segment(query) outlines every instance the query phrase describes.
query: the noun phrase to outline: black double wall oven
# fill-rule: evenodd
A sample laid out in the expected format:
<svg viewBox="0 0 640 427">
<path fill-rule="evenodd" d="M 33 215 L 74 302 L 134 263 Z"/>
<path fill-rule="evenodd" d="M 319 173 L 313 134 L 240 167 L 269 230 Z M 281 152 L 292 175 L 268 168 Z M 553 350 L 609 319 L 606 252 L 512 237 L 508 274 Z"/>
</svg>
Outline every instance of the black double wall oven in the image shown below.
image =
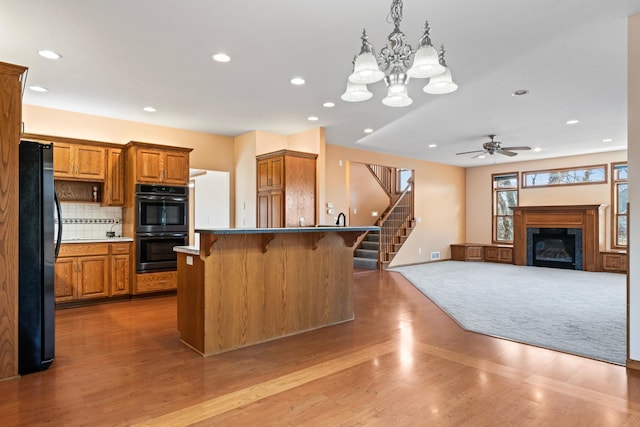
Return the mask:
<svg viewBox="0 0 640 427">
<path fill-rule="evenodd" d="M 136 184 L 136 191 L 136 271 L 140 273 L 175 270 L 177 266 L 177 255 L 173 250 L 173 246 L 184 246 L 188 244 L 188 221 L 189 213 L 188 186 L 170 186 L 146 184 Z"/>
</svg>

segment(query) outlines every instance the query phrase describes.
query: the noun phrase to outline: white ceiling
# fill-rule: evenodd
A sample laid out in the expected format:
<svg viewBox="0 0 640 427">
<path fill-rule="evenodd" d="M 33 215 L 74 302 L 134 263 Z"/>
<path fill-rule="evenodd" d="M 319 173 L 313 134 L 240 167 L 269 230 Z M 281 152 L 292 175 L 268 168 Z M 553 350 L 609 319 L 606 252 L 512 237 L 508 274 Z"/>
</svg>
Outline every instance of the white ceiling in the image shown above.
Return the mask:
<svg viewBox="0 0 640 427">
<path fill-rule="evenodd" d="M 414 102 L 409 108 L 390 108 L 380 104 L 386 90 L 382 82 L 371 86 L 374 98 L 361 104 L 340 101 L 354 54 L 359 51 L 361 30 L 365 27 L 375 48 L 380 50 L 393 26 L 386 21 L 391 0 L 270 0 L 187 0 L 0 0 L 0 60 L 29 67 L 27 84 L 48 87 L 49 93 L 25 92 L 24 103 L 41 106 L 231 136 L 254 130 L 290 134 L 319 126 L 326 127 L 326 142 L 462 166 L 472 166 L 623 149 L 627 146 L 626 56 L 627 16 L 640 12 L 640 0 L 405 0 L 402 29 L 414 47 L 426 19 L 430 22 L 433 43 L 445 43 L 447 63 L 460 90 L 450 95 L 427 95 L 420 90 L 426 81 L 411 80 L 409 90 Z M 485 159 L 471 159 L 472 155 L 456 156 L 456 152 L 480 149 L 488 134 L 496 134 L 503 145 L 541 147 L 541 152 L 522 152 L 514 158 L 496 155 Z M 63 59 L 51 62 L 36 53 L 47 48 L 63 54 Z M 232 61 L 226 64 L 213 62 L 210 55 L 220 51 L 230 54 Z M 294 88 L 288 81 L 294 76 L 305 77 L 307 85 Z M 527 96 L 510 96 L 517 88 L 531 91 Z M 158 109 L 154 114 L 141 111 L 148 104 Z M 321 106 L 326 100 L 337 103 L 331 110 Z M 576 118 L 580 123 L 569 127 L 565 121 Z M 320 117 L 316 123 L 306 120 L 311 114 Z M 376 129 L 366 136 L 364 128 Z"/>
</svg>

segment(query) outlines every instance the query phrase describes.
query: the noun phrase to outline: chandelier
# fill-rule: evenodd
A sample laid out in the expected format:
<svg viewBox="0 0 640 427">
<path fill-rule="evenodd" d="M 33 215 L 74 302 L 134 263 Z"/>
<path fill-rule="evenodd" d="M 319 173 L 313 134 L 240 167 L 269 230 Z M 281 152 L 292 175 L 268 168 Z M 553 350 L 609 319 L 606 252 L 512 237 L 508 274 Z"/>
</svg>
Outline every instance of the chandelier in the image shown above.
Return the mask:
<svg viewBox="0 0 640 427">
<path fill-rule="evenodd" d="M 389 14 L 394 24 L 394 29 L 389 35 L 387 44 L 376 57 L 372 44 L 368 41 L 366 30 L 363 30 L 361 51 L 353 60 L 353 71 L 348 78 L 346 91 L 341 97 L 344 101 L 353 102 L 358 102 L 370 99 L 373 95 L 366 86 L 384 79 L 388 92 L 387 96 L 382 100 L 382 104 L 393 107 L 402 107 L 410 105 L 413 101 L 409 96 L 407 86 L 410 78 L 429 78 L 428 84 L 422 90 L 429 94 L 446 94 L 457 90 L 458 86 L 452 80 L 451 73 L 445 62 L 443 45 L 438 52 L 432 45 L 429 34 L 430 29 L 427 21 L 415 51 L 405 40 L 405 35 L 400 29 L 403 4 L 402 0 L 393 0 Z"/>
</svg>

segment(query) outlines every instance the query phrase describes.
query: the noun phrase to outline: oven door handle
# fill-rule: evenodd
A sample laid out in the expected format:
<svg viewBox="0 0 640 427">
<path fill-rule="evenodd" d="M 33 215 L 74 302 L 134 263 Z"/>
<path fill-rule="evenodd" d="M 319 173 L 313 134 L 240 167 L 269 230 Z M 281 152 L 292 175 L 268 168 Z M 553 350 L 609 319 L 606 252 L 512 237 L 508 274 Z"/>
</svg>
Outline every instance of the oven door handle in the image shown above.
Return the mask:
<svg viewBox="0 0 640 427">
<path fill-rule="evenodd" d="M 137 195 L 138 200 L 143 201 L 168 201 L 183 202 L 187 202 L 188 198 L 186 197 L 174 196 L 166 196 L 146 195 Z"/>
<path fill-rule="evenodd" d="M 182 237 L 186 237 L 188 233 L 170 233 L 163 232 L 159 233 L 137 233 L 136 236 L 140 238 L 145 238 L 149 237 L 158 238 L 167 238 Z"/>
</svg>

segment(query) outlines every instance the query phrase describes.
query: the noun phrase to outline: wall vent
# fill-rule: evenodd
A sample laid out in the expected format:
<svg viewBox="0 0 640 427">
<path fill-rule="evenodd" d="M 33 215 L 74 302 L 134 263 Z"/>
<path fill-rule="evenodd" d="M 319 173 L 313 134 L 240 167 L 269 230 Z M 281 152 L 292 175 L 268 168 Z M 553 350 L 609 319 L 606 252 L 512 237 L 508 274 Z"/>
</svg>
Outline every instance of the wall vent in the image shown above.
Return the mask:
<svg viewBox="0 0 640 427">
<path fill-rule="evenodd" d="M 431 252 L 431 260 L 439 260 L 440 258 L 440 252 L 438 251 L 436 252 Z"/>
</svg>

